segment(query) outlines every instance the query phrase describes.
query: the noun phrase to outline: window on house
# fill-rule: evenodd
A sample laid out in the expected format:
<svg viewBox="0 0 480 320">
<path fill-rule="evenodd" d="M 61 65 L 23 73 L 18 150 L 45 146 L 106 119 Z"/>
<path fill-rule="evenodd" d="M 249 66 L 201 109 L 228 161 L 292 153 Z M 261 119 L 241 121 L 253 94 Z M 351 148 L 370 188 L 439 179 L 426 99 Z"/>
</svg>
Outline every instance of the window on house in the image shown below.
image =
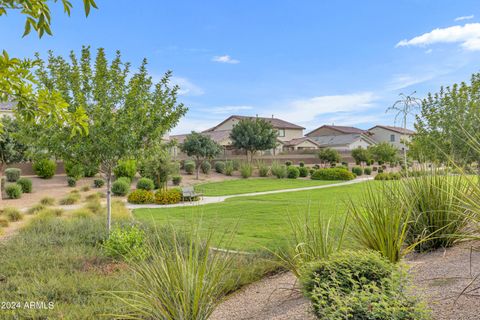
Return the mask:
<svg viewBox="0 0 480 320">
<path fill-rule="evenodd" d="M 285 137 L 285 129 L 278 129 L 278 136 L 281 137 Z"/>
<path fill-rule="evenodd" d="M 395 142 L 395 135 L 393 134 L 390 136 L 390 140 L 391 142 Z"/>
</svg>

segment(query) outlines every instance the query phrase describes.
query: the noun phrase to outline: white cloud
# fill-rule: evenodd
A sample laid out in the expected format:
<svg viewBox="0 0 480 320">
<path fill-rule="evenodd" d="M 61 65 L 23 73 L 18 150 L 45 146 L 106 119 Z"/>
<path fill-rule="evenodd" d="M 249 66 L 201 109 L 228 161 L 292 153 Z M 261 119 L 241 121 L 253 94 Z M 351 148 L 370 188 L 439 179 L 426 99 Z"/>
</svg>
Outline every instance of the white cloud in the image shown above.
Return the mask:
<svg viewBox="0 0 480 320">
<path fill-rule="evenodd" d="M 234 113 L 253 109 L 253 106 L 244 106 L 241 105 L 237 106 L 226 106 L 207 108 L 203 108 L 202 111 L 207 112 L 214 114 L 232 114 Z"/>
<path fill-rule="evenodd" d="M 429 54 L 433 52 L 433 49 L 429 48 L 431 49 L 428 49 L 424 52 L 427 54 Z"/>
<path fill-rule="evenodd" d="M 474 15 L 470 15 L 466 16 L 461 16 L 454 19 L 454 21 L 458 21 L 469 20 L 474 18 Z"/>
<path fill-rule="evenodd" d="M 240 63 L 240 61 L 235 59 L 234 59 L 228 55 L 223 55 L 221 56 L 214 56 L 212 59 L 212 61 L 221 63 L 236 64 Z"/>
<path fill-rule="evenodd" d="M 363 115 L 355 113 L 350 114 L 340 115 L 324 118 L 323 120 L 323 124 L 330 124 L 346 126 L 359 126 L 367 124 L 369 125 L 377 123 L 386 123 L 387 117 L 385 113 L 381 113 L 373 115 Z M 319 126 L 317 125 L 311 128 L 309 128 L 312 130 Z"/>
<path fill-rule="evenodd" d="M 181 95 L 199 96 L 204 94 L 204 90 L 198 86 L 196 85 L 186 78 L 182 77 L 172 76 L 171 80 L 171 84 L 174 85 L 178 85 L 180 88 L 178 94 Z"/>
<path fill-rule="evenodd" d="M 431 73 L 429 74 L 423 74 L 419 76 L 415 76 L 407 74 L 400 74 L 394 75 L 393 79 L 390 82 L 388 86 L 387 84 L 387 90 L 398 90 L 409 87 L 413 85 L 425 82 L 431 80 L 437 76 L 438 74 Z"/>
<path fill-rule="evenodd" d="M 193 131 L 200 132 L 212 127 L 219 123 L 219 120 L 198 119 L 191 115 L 187 115 L 187 116 L 182 118 L 177 126 L 171 131 L 170 135 L 181 134 L 187 134 Z"/>
<path fill-rule="evenodd" d="M 397 43 L 396 47 L 413 46 L 426 46 L 438 43 L 461 43 L 461 46 L 466 50 L 475 51 L 480 49 L 480 23 L 470 23 L 463 26 L 453 26 L 445 28 L 439 28 L 432 30 L 432 31 L 408 40 L 406 39 Z"/>
</svg>

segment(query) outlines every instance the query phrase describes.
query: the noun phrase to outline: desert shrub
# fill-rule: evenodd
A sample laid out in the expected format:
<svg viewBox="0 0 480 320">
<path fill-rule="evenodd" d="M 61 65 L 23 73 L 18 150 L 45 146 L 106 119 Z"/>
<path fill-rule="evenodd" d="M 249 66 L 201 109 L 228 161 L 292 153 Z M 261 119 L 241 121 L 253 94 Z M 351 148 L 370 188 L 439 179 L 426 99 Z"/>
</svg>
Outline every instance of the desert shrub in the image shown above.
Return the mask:
<svg viewBox="0 0 480 320">
<path fill-rule="evenodd" d="M 369 167 L 365 167 L 363 171 L 365 175 L 371 175 L 372 171 L 373 170 Z"/>
<path fill-rule="evenodd" d="M 182 177 L 179 175 L 174 175 L 176 176 L 172 176 L 172 181 L 173 185 L 178 186 L 179 186 L 182 180 Z"/>
<path fill-rule="evenodd" d="M 276 162 L 274 162 L 273 164 L 272 162 L 271 171 L 272 175 L 276 176 L 277 178 L 282 179 L 287 177 L 287 167 L 283 165 L 281 165 Z"/>
<path fill-rule="evenodd" d="M 399 180 L 401 179 L 401 175 L 398 173 L 394 173 L 392 172 L 388 173 L 388 172 L 386 173 L 382 171 L 381 173 L 379 169 L 378 173 L 379 172 L 375 177 L 374 179 L 377 180 Z"/>
<path fill-rule="evenodd" d="M 195 163 L 192 161 L 186 161 L 184 165 L 184 168 L 187 174 L 192 175 L 195 171 Z"/>
<path fill-rule="evenodd" d="M 287 177 L 290 179 L 296 179 L 298 178 L 300 173 L 298 168 L 294 166 L 288 166 L 287 169 Z"/>
<path fill-rule="evenodd" d="M 128 180 L 120 178 L 113 183 L 111 188 L 112 192 L 115 196 L 125 196 L 130 190 L 130 185 L 129 180 Z"/>
<path fill-rule="evenodd" d="M 32 191 L 32 180 L 27 178 L 19 178 L 16 183 L 21 186 L 23 194 L 24 193 L 31 193 Z"/>
<path fill-rule="evenodd" d="M 121 160 L 114 169 L 114 174 L 117 179 L 121 177 L 126 177 L 130 179 L 130 181 L 132 181 L 136 174 L 137 170 L 137 165 L 135 160 L 129 159 L 131 160 Z"/>
<path fill-rule="evenodd" d="M 31 207 L 27 210 L 27 214 L 36 214 L 41 211 L 45 209 L 46 207 L 46 206 L 40 203 Z"/>
<path fill-rule="evenodd" d="M 8 168 L 6 169 L 5 170 L 5 175 L 8 182 L 15 182 L 20 178 L 21 174 L 21 170 L 17 168 Z"/>
<path fill-rule="evenodd" d="M 311 179 L 316 180 L 353 180 L 355 177 L 353 173 L 342 168 L 326 168 L 322 169 L 318 169 L 311 175 Z"/>
<path fill-rule="evenodd" d="M 67 177 L 67 183 L 69 187 L 75 187 L 77 183 L 77 179 L 73 177 L 69 177 L 71 176 Z"/>
<path fill-rule="evenodd" d="M 136 187 L 137 189 L 148 190 L 153 190 L 155 187 L 153 180 L 148 178 L 140 178 L 137 182 Z"/>
<path fill-rule="evenodd" d="M 258 172 L 260 177 L 266 177 L 270 174 L 269 173 L 270 168 L 262 161 L 258 161 L 257 164 Z"/>
<path fill-rule="evenodd" d="M 9 226 L 9 222 L 7 218 L 4 218 L 0 216 L 0 227 L 4 227 L 5 228 Z"/>
<path fill-rule="evenodd" d="M 86 185 L 80 188 L 82 189 L 79 189 L 83 192 L 87 192 L 90 191 L 90 186 Z"/>
<path fill-rule="evenodd" d="M 373 173 L 374 172 L 378 170 L 378 167 L 377 166 L 373 166 L 372 169 Z"/>
<path fill-rule="evenodd" d="M 144 231 L 135 225 L 130 226 L 117 227 L 112 230 L 108 238 L 105 242 L 103 246 L 107 256 L 117 258 L 123 258 L 129 260 L 142 260 L 148 255 L 145 246 L 146 235 Z"/>
<path fill-rule="evenodd" d="M 22 213 L 16 208 L 12 207 L 5 207 L 1 212 L 3 216 L 4 216 L 9 220 L 7 221 L 13 222 L 21 220 L 23 217 Z"/>
<path fill-rule="evenodd" d="M 238 160 L 233 160 L 232 163 L 233 169 L 234 171 L 238 171 L 240 168 L 242 163 Z"/>
<path fill-rule="evenodd" d="M 215 161 L 214 167 L 216 172 L 219 173 L 224 173 L 225 169 L 225 162 L 221 161 L 217 161 L 216 163 Z"/>
<path fill-rule="evenodd" d="M 42 160 L 35 161 L 32 166 L 33 169 L 36 175 L 44 179 L 48 179 L 52 178 L 55 174 L 57 165 L 56 164 L 53 160 L 47 159 L 40 159 Z"/>
<path fill-rule="evenodd" d="M 379 173 L 383 173 L 385 171 L 381 168 L 380 168 L 376 171 Z"/>
<path fill-rule="evenodd" d="M 85 171 L 84 166 L 78 163 L 71 162 L 67 160 L 64 164 L 67 177 L 71 177 L 75 179 L 76 180 L 78 180 L 85 176 Z"/>
<path fill-rule="evenodd" d="M 309 175 L 312 176 L 316 170 L 316 169 L 311 168 L 310 170 L 309 168 Z"/>
<path fill-rule="evenodd" d="M 100 188 L 104 186 L 105 185 L 105 181 L 102 179 L 94 179 L 93 183 L 95 188 Z"/>
<path fill-rule="evenodd" d="M 62 205 L 72 205 L 78 203 L 81 198 L 81 197 L 79 193 L 70 193 L 66 195 L 66 196 L 59 200 L 59 204 Z"/>
<path fill-rule="evenodd" d="M 304 167 L 305 165 L 306 164 L 302 161 L 299 162 L 299 167 Z"/>
<path fill-rule="evenodd" d="M 55 199 L 52 197 L 45 197 L 40 200 L 40 204 L 47 206 L 51 206 L 55 204 Z"/>
<path fill-rule="evenodd" d="M 246 179 L 252 176 L 253 169 L 252 165 L 246 162 L 242 163 L 242 164 L 240 168 L 240 171 L 242 178 Z"/>
<path fill-rule="evenodd" d="M 285 164 L 287 167 L 292 165 L 292 161 L 286 161 Z"/>
<path fill-rule="evenodd" d="M 169 204 L 175 204 L 180 202 L 182 198 L 182 193 L 179 189 L 173 188 L 172 189 L 160 190 L 158 190 L 155 194 L 155 203 L 158 204 L 164 204 L 162 205 Z"/>
<path fill-rule="evenodd" d="M 97 164 L 90 164 L 88 165 L 84 165 L 84 176 L 87 177 L 94 177 L 99 171 L 99 165 Z"/>
<path fill-rule="evenodd" d="M 389 262 L 373 251 L 345 251 L 333 254 L 327 259 L 320 260 L 312 264 L 301 280 L 304 294 L 311 300 L 316 318 L 327 320 L 335 319 L 408 320 L 414 320 L 430 319 L 429 314 L 421 303 L 408 293 L 408 286 L 404 284 L 408 279 L 406 273 Z"/>
<path fill-rule="evenodd" d="M 155 196 L 153 192 L 149 190 L 142 189 L 138 189 L 133 191 L 129 194 L 127 199 L 129 203 L 138 204 L 145 204 L 154 203 L 155 199 Z"/>
<path fill-rule="evenodd" d="M 363 175 L 363 169 L 360 167 L 354 167 L 350 170 L 352 170 L 352 174 L 353 172 L 356 176 L 360 176 Z"/>
<path fill-rule="evenodd" d="M 201 169 L 202 173 L 207 174 L 209 174 L 211 169 L 211 165 L 210 162 L 206 161 L 203 161 L 201 165 Z"/>
<path fill-rule="evenodd" d="M 21 198 L 23 192 L 21 186 L 15 183 L 16 184 L 8 184 L 5 189 L 5 192 L 8 198 L 11 199 L 17 199 Z"/>
<path fill-rule="evenodd" d="M 225 166 L 225 175 L 230 176 L 233 174 L 234 169 L 233 162 L 231 161 L 226 161 Z"/>
<path fill-rule="evenodd" d="M 302 177 L 307 177 L 309 173 L 309 172 L 308 168 L 301 166 L 302 167 L 298 167 L 299 172 L 299 176 Z"/>
</svg>

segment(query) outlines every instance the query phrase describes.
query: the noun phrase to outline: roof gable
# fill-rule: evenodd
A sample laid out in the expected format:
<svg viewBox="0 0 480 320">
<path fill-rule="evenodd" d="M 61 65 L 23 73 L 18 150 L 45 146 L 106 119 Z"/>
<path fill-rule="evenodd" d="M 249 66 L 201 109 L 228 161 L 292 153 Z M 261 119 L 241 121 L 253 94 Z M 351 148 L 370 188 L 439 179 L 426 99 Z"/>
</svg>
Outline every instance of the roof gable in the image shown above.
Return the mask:
<svg viewBox="0 0 480 320">
<path fill-rule="evenodd" d="M 362 134 L 366 132 L 366 131 L 355 127 L 345 126 L 326 125 L 322 125 L 306 134 L 306 136 L 310 136 L 319 130 L 323 129 L 327 129 L 332 130 L 338 132 L 342 134 Z"/>
<path fill-rule="evenodd" d="M 305 128 L 295 124 L 286 121 L 281 119 L 276 118 L 258 117 L 250 116 L 232 115 L 215 126 L 211 128 L 204 131 L 202 132 L 209 132 L 214 131 L 225 123 L 232 119 L 242 120 L 245 119 L 261 119 L 272 124 L 273 127 L 277 129 L 293 129 L 304 130 Z"/>
<path fill-rule="evenodd" d="M 376 128 L 382 128 L 382 129 L 398 133 L 402 134 L 411 135 L 415 134 L 415 131 L 408 129 L 400 127 L 392 126 L 377 125 L 367 130 L 370 131 Z"/>
</svg>

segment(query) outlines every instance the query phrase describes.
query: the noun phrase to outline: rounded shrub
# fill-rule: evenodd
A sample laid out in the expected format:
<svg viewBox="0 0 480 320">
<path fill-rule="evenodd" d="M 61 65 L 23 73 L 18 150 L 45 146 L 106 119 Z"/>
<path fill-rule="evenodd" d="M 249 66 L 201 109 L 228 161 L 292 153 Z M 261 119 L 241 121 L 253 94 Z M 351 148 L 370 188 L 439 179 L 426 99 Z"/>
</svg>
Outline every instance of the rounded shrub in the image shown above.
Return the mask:
<svg viewBox="0 0 480 320">
<path fill-rule="evenodd" d="M 147 237 L 144 231 L 136 226 L 136 225 L 119 228 L 120 227 L 114 228 L 103 246 L 107 256 L 118 259 L 135 260 L 143 260 L 148 256 L 146 245 L 145 247 Z"/>
<path fill-rule="evenodd" d="M 373 166 L 372 168 L 372 172 L 373 170 L 374 172 L 378 170 L 378 167 L 377 166 Z"/>
<path fill-rule="evenodd" d="M 309 173 L 309 172 L 308 168 L 304 167 L 305 166 L 301 166 L 298 168 L 299 172 L 299 176 L 302 177 L 307 177 Z"/>
<path fill-rule="evenodd" d="M 84 168 L 81 164 L 72 162 L 67 160 L 64 164 L 65 170 L 67 177 L 71 177 L 76 179 L 77 180 L 85 176 L 85 172 Z"/>
<path fill-rule="evenodd" d="M 105 181 L 102 179 L 94 179 L 93 183 L 95 188 L 100 188 L 104 186 L 105 185 Z"/>
<path fill-rule="evenodd" d="M 266 165 L 264 164 L 262 164 L 258 166 L 258 172 L 260 177 L 266 177 L 268 176 L 270 172 L 270 168 Z"/>
<path fill-rule="evenodd" d="M 273 164 L 271 168 L 272 175 L 276 176 L 278 179 L 282 179 L 287 177 L 287 167 L 284 165 Z"/>
<path fill-rule="evenodd" d="M 32 180 L 27 178 L 19 178 L 16 183 L 21 186 L 23 194 L 24 193 L 31 193 L 32 191 Z"/>
<path fill-rule="evenodd" d="M 311 176 L 311 179 L 316 180 L 353 180 L 355 177 L 353 173 L 349 171 L 342 168 L 325 168 L 323 169 L 319 169 L 314 172 Z"/>
<path fill-rule="evenodd" d="M 216 161 L 214 165 L 215 171 L 218 173 L 222 173 L 222 175 L 225 171 L 225 162 L 221 161 L 217 161 L 217 163 Z"/>
<path fill-rule="evenodd" d="M 401 178 L 401 174 L 399 173 L 389 172 L 391 173 L 380 172 L 379 170 L 379 173 L 375 176 L 375 180 L 400 180 Z"/>
<path fill-rule="evenodd" d="M 192 175 L 195 171 L 195 163 L 192 161 L 186 161 L 184 164 L 184 168 L 187 174 Z"/>
<path fill-rule="evenodd" d="M 292 161 L 286 161 L 285 164 L 287 167 L 291 166 L 292 165 Z"/>
<path fill-rule="evenodd" d="M 305 165 L 306 164 L 302 161 L 299 162 L 299 167 L 304 167 Z"/>
<path fill-rule="evenodd" d="M 5 191 L 6 194 L 9 199 L 17 199 L 21 198 L 23 191 L 22 192 L 22 187 L 18 184 L 14 183 L 16 184 L 10 184 L 6 186 Z"/>
<path fill-rule="evenodd" d="M 148 178 L 140 178 L 137 182 L 136 187 L 137 189 L 148 190 L 153 190 L 155 187 L 153 180 Z"/>
<path fill-rule="evenodd" d="M 143 189 L 138 189 L 133 191 L 129 194 L 127 199 L 129 203 L 138 204 L 147 204 L 154 203 L 155 201 L 155 196 L 153 192 L 149 190 Z"/>
<path fill-rule="evenodd" d="M 16 208 L 12 207 L 6 207 L 2 210 L 2 214 L 6 217 L 7 217 L 8 221 L 13 222 L 21 220 L 23 217 L 22 213 Z"/>
<path fill-rule="evenodd" d="M 241 162 L 238 160 L 234 160 L 232 161 L 233 169 L 234 171 L 238 171 L 239 170 L 241 166 Z"/>
<path fill-rule="evenodd" d="M 363 170 L 365 175 L 371 175 L 372 171 L 373 170 L 369 167 L 365 167 L 367 168 L 363 168 L 365 169 Z"/>
<path fill-rule="evenodd" d="M 155 203 L 164 205 L 167 204 L 175 204 L 180 202 L 182 198 L 182 194 L 180 190 L 175 188 L 171 189 L 161 190 L 158 190 L 155 194 Z"/>
<path fill-rule="evenodd" d="M 253 168 L 251 164 L 247 163 L 242 163 L 242 164 L 240 167 L 240 171 L 242 178 L 246 179 L 252 176 Z"/>
<path fill-rule="evenodd" d="M 117 179 L 112 185 L 112 193 L 116 196 L 125 196 L 130 190 L 130 183 L 123 179 Z"/>
<path fill-rule="evenodd" d="M 172 183 L 176 186 L 180 185 L 181 181 L 182 181 L 182 177 L 178 175 L 174 176 L 172 176 Z"/>
<path fill-rule="evenodd" d="M 5 171 L 6 180 L 9 182 L 15 182 L 20 178 L 21 174 L 21 170 L 17 168 L 7 168 Z"/>
<path fill-rule="evenodd" d="M 201 165 L 201 169 L 202 173 L 207 174 L 209 174 L 211 169 L 211 165 L 210 162 L 206 161 L 204 161 Z"/>
<path fill-rule="evenodd" d="M 114 174 L 116 178 L 125 177 L 129 178 L 131 182 L 135 176 L 137 171 L 137 165 L 135 160 L 124 160 L 120 161 L 114 169 Z"/>
<path fill-rule="evenodd" d="M 224 170 L 225 175 L 230 176 L 232 176 L 234 169 L 233 162 L 231 161 L 227 161 L 225 164 L 225 172 Z"/>
<path fill-rule="evenodd" d="M 87 177 L 93 177 L 99 172 L 99 168 L 98 164 L 92 164 L 84 166 L 84 176 Z"/>
<path fill-rule="evenodd" d="M 287 177 L 291 179 L 296 179 L 298 178 L 300 173 L 298 168 L 294 166 L 291 165 L 287 167 Z"/>
<path fill-rule="evenodd" d="M 39 177 L 44 179 L 48 179 L 52 178 L 55 174 L 57 166 L 55 162 L 53 160 L 47 159 L 40 159 L 42 160 L 35 161 L 32 166 L 35 173 Z"/>
<path fill-rule="evenodd" d="M 363 175 L 363 169 L 360 167 L 354 167 L 350 170 L 352 170 L 352 174 L 353 172 L 356 176 L 360 176 Z"/>
<path fill-rule="evenodd" d="M 67 177 L 67 183 L 69 187 L 75 187 L 77 183 L 77 179 L 73 177 L 69 177 L 71 176 Z"/>
</svg>

